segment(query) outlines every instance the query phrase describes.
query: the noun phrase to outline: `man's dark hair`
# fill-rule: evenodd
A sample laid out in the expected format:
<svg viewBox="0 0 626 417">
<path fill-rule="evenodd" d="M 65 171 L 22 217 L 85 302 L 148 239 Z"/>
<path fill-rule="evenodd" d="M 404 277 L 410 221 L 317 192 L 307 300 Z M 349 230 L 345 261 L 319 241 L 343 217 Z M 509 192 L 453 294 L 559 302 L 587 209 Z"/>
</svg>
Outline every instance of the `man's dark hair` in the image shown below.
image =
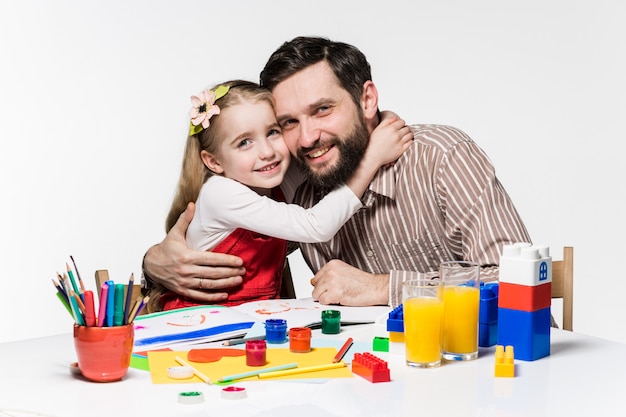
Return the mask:
<svg viewBox="0 0 626 417">
<path fill-rule="evenodd" d="M 287 78 L 305 68 L 324 60 L 329 64 L 340 84 L 350 95 L 357 106 L 359 105 L 364 83 L 372 79 L 370 66 L 364 54 L 354 46 L 320 37 L 297 37 L 281 45 L 270 57 L 260 75 L 260 84 L 272 91 L 276 85 Z"/>
</svg>

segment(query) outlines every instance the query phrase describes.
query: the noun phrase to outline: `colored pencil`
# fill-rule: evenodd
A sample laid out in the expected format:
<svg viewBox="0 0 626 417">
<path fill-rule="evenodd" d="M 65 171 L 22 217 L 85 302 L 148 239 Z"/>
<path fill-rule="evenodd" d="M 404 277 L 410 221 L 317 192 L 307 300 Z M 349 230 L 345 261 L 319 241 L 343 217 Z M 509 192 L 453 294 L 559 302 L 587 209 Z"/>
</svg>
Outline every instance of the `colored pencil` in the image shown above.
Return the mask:
<svg viewBox="0 0 626 417">
<path fill-rule="evenodd" d="M 66 263 L 67 275 L 68 275 L 72 285 L 72 287 L 75 293 L 80 294 L 80 291 L 78 287 L 74 278 L 73 273 L 69 265 L 69 264 Z"/>
<path fill-rule="evenodd" d="M 341 348 L 333 359 L 333 363 L 336 363 L 342 360 L 345 355 L 352 345 L 353 344 L 353 340 L 352 338 L 348 338 L 347 340 Z"/>
<path fill-rule="evenodd" d="M 180 357 L 176 355 L 175 359 L 178 363 L 184 366 L 187 366 L 193 369 L 195 375 L 201 379 L 204 382 L 210 385 L 212 383 L 211 382 L 210 378 L 201 372 L 196 368 L 188 363 Z"/>
<path fill-rule="evenodd" d="M 80 326 L 84 326 L 85 322 L 83 318 L 83 314 L 80 310 L 77 300 L 78 299 L 79 299 L 73 291 L 70 294 L 70 304 L 74 313 L 76 323 Z"/>
<path fill-rule="evenodd" d="M 123 320 L 123 324 L 127 324 L 130 322 L 128 321 L 131 307 L 131 303 L 134 286 L 134 274 L 131 274 L 128 285 L 126 293 L 126 298 L 125 303 Z"/>
<path fill-rule="evenodd" d="M 74 271 L 75 269 L 76 273 L 81 291 L 81 293 L 84 293 L 85 291 L 85 287 L 79 272 L 75 262 L 73 256 L 70 255 L 70 258 L 74 266 Z"/>
<path fill-rule="evenodd" d="M 86 311 L 85 305 L 79 296 L 79 295 L 72 291 L 71 294 L 72 296 L 76 298 L 76 301 L 79 308 L 80 312 L 84 315 Z"/>
<path fill-rule="evenodd" d="M 140 297 L 136 299 L 132 309 L 131 310 L 129 314 L 128 323 L 131 323 L 133 320 L 135 316 L 138 309 L 142 302 L 142 298 Z"/>
<path fill-rule="evenodd" d="M 296 363 L 292 363 L 263 369 L 231 375 L 220 378 L 217 382 L 228 382 L 253 376 L 259 375 L 263 373 L 272 372 L 290 369 L 296 368 L 299 365 Z"/>
<path fill-rule="evenodd" d="M 52 279 L 53 284 L 59 293 L 60 295 L 64 297 L 66 301 L 69 301 L 67 294 L 64 289 L 62 285 L 57 281 L 54 279 Z"/>
<path fill-rule="evenodd" d="M 265 340 L 267 336 L 263 335 L 258 336 L 246 338 L 238 338 L 225 341 L 221 344 L 224 346 L 231 346 L 235 345 L 244 344 L 249 340 Z"/>
<path fill-rule="evenodd" d="M 132 313 L 129 317 L 129 323 L 133 322 L 137 315 L 139 315 L 142 310 L 146 305 L 148 302 L 151 296 L 147 296 L 137 300 L 140 302 L 135 310 L 134 308 Z"/>
<path fill-rule="evenodd" d="M 67 310 L 72 317 L 73 319 L 74 317 L 74 316 L 68 300 L 65 295 L 58 291 L 57 292 L 56 294 L 58 299 L 60 300 Z"/>
<path fill-rule="evenodd" d="M 260 378 L 269 378 L 287 376 L 304 373 L 321 371 L 326 370 L 341 368 L 347 366 L 343 361 L 339 361 L 341 362 L 335 363 L 325 364 L 307 367 L 301 368 L 296 368 L 287 370 L 279 371 L 272 372 L 262 373 L 257 376 Z"/>
</svg>

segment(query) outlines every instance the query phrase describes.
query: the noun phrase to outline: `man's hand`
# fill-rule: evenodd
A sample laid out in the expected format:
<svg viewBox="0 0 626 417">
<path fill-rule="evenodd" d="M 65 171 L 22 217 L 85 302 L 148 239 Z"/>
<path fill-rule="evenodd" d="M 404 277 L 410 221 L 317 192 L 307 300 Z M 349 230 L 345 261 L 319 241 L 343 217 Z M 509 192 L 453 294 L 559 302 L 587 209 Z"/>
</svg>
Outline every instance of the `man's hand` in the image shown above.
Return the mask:
<svg viewBox="0 0 626 417">
<path fill-rule="evenodd" d="M 195 203 L 190 203 L 161 243 L 150 248 L 145 255 L 143 266 L 145 274 L 154 282 L 162 285 L 168 289 L 183 296 L 207 303 L 221 302 L 227 298 L 227 293 L 218 291 L 241 284 L 245 270 L 242 266 L 242 260 L 238 257 L 230 255 L 189 249 L 186 243 L 185 235 L 195 210 Z"/>
<path fill-rule="evenodd" d="M 367 273 L 349 265 L 342 261 L 336 259 L 330 261 L 319 270 L 311 280 L 311 284 L 315 287 L 311 296 L 323 304 L 338 304 L 350 306 L 388 305 L 389 300 L 389 275 L 383 274 L 378 275 Z"/>
</svg>

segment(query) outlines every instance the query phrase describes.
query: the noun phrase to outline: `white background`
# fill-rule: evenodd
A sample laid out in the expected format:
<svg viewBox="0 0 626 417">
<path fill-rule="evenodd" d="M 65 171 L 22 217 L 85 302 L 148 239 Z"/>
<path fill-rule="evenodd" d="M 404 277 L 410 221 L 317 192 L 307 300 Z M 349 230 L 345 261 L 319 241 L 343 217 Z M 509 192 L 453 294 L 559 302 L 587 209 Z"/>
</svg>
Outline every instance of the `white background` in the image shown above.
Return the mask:
<svg viewBox="0 0 626 417">
<path fill-rule="evenodd" d="M 502 181 L 522 215 L 535 243 L 550 244 L 555 259 L 560 258 L 562 245 L 575 246 L 575 292 L 574 331 L 626 343 L 624 320 L 625 191 L 626 168 L 622 156 L 626 110 L 626 4 L 619 0 L 502 2 L 497 0 L 455 1 L 336 1 L 296 2 L 292 0 L 166 1 L 1 0 L 0 7 L 0 216 L 4 220 L 0 232 L 0 342 L 69 332 L 73 322 L 56 298 L 51 281 L 73 254 L 87 287 L 94 289 L 94 270 L 107 268 L 114 281 L 126 282 L 132 272 L 139 280 L 141 259 L 147 248 L 164 237 L 164 222 L 178 177 L 188 122 L 189 96 L 214 83 L 235 77 L 256 81 L 268 55 L 284 41 L 299 35 L 321 35 L 357 45 L 369 58 L 383 109 L 393 109 L 411 123 L 446 123 L 465 130 L 490 156 Z"/>
</svg>

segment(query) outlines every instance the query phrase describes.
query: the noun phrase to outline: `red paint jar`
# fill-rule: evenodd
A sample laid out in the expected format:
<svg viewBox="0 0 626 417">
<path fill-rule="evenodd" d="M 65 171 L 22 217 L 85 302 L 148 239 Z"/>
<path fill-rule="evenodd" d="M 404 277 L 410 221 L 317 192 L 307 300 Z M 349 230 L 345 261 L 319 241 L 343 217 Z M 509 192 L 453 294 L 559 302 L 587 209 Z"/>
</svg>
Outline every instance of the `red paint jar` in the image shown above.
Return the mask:
<svg viewBox="0 0 626 417">
<path fill-rule="evenodd" d="M 299 328 L 291 328 L 289 331 L 290 347 L 290 351 L 296 353 L 306 353 L 311 351 L 311 328 L 301 327 Z"/>
<path fill-rule="evenodd" d="M 266 340 L 247 340 L 246 343 L 246 364 L 249 366 L 262 366 L 266 365 Z"/>
</svg>

